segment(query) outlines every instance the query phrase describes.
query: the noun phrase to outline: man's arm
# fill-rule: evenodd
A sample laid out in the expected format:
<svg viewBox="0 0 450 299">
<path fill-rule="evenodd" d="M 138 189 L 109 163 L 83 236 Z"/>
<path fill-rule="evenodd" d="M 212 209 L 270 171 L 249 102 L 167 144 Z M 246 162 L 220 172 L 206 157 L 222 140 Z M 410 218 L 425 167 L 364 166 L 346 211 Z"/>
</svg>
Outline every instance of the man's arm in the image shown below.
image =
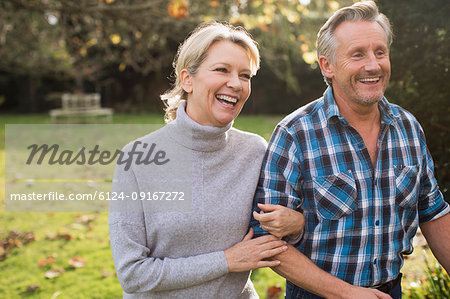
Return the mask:
<svg viewBox="0 0 450 299">
<path fill-rule="evenodd" d="M 297 285 L 321 296 L 327 298 L 352 298 L 356 299 L 363 298 L 373 299 L 377 298 L 386 299 L 391 298 L 390 296 L 377 290 L 353 286 L 338 278 L 324 271 L 318 267 L 309 259 L 291 245 L 288 245 L 288 249 L 284 252 L 275 256 L 274 259 L 279 260 L 281 265 L 271 268 L 277 273 Z"/>
<path fill-rule="evenodd" d="M 433 253 L 437 259 L 449 274 L 450 272 L 450 214 L 446 215 L 434 220 L 422 223 L 420 225 L 421 230 L 427 241 Z"/>
</svg>

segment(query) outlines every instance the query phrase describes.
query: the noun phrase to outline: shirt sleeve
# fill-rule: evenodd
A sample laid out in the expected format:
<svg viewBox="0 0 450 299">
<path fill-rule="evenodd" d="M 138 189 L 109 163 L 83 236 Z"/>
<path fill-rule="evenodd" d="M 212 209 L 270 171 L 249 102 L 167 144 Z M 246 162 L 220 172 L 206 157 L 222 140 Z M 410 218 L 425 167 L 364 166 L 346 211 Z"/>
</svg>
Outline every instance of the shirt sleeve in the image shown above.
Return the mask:
<svg viewBox="0 0 450 299">
<path fill-rule="evenodd" d="M 281 205 L 288 207 L 292 209 L 301 211 L 301 206 L 302 202 L 296 191 L 298 190 L 302 180 L 298 153 L 299 149 L 292 136 L 283 126 L 278 125 L 275 129 L 268 146 L 263 162 L 259 180 L 253 203 L 253 211 L 260 212 L 260 210 L 257 206 L 258 203 Z M 254 237 L 270 234 L 262 229 L 260 223 L 252 216 L 250 223 L 250 227 L 254 228 Z"/>
<path fill-rule="evenodd" d="M 151 243 L 147 238 L 144 214 L 141 201 L 126 200 L 122 201 L 111 201 L 109 215 L 109 230 L 112 255 L 118 278 L 123 289 L 127 293 L 137 293 L 151 291 L 165 291 L 185 288 L 200 284 L 220 277 L 228 273 L 228 267 L 224 252 L 220 251 L 178 258 L 152 256 Z M 117 165 L 113 182 L 112 192 L 130 198 L 132 193 L 139 191 L 138 184 L 132 169 L 126 170 Z"/>
<path fill-rule="evenodd" d="M 425 138 L 423 131 L 419 124 L 420 137 L 424 153 L 421 179 L 418 210 L 419 212 L 419 222 L 422 223 L 437 219 L 449 213 L 450 213 L 450 209 L 449 204 L 445 202 L 442 192 L 439 189 L 434 173 L 434 164 L 430 153 L 426 145 Z"/>
</svg>

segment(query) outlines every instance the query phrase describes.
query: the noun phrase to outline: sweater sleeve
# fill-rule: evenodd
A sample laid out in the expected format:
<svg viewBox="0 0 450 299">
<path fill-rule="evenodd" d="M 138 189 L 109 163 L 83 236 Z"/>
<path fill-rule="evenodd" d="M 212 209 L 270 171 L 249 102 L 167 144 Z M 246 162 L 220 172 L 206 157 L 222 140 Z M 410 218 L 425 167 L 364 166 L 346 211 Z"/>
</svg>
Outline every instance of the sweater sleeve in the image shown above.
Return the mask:
<svg viewBox="0 0 450 299">
<path fill-rule="evenodd" d="M 153 257 L 151 250 L 152 244 L 147 244 L 158 240 L 147 240 L 146 227 L 141 202 L 132 200 L 124 201 L 111 201 L 109 216 L 109 231 L 112 254 L 118 278 L 125 293 L 137 293 L 151 291 L 165 291 L 185 288 L 200 284 L 220 277 L 228 273 L 228 267 L 224 252 L 220 251 L 191 256 L 177 258 L 163 257 Z M 114 175 L 112 192 L 130 199 L 133 192 L 140 192 L 135 175 L 131 169 L 126 170 L 118 164 Z"/>
</svg>

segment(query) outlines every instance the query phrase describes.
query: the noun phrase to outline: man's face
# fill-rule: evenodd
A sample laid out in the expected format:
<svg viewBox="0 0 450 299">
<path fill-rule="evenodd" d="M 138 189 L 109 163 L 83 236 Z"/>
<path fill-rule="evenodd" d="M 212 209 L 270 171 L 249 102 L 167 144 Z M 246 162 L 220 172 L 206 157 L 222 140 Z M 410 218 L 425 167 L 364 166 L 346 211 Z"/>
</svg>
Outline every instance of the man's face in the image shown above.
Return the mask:
<svg viewBox="0 0 450 299">
<path fill-rule="evenodd" d="M 383 96 L 389 81 L 390 75 L 390 62 L 387 41 L 385 33 L 381 26 L 375 22 L 360 21 L 356 22 L 345 22 L 339 25 L 335 31 L 335 36 L 338 43 L 336 54 L 336 63 L 331 65 L 332 81 L 334 95 L 337 100 L 342 100 L 356 104 L 368 106 L 378 102 Z"/>
</svg>

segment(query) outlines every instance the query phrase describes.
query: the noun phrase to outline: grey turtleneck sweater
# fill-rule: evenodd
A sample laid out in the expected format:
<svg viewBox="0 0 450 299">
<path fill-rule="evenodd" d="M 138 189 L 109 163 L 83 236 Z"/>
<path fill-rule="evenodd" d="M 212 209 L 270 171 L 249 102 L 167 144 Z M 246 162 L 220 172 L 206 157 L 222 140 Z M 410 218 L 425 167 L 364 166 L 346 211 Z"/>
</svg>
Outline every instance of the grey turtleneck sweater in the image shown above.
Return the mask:
<svg viewBox="0 0 450 299">
<path fill-rule="evenodd" d="M 124 293 L 124 298 L 258 298 L 249 277 L 250 272 L 229 273 L 224 251 L 242 240 L 247 231 L 252 209 L 252 202 L 266 145 L 265 140 L 259 136 L 232 128 L 232 123 L 225 127 L 209 127 L 199 125 L 186 115 L 184 102 L 178 109 L 176 119 L 162 128 L 139 139 L 142 144 L 155 144 L 155 150 L 164 150 L 166 154 L 163 160 L 170 160 L 162 165 L 151 164 L 147 165 L 135 163 L 126 171 L 124 165 L 117 165 L 113 182 L 113 192 L 128 196 L 128 200 L 113 201 L 110 207 L 109 224 L 111 248 L 116 271 Z M 156 191 L 185 191 L 185 201 L 159 201 L 149 200 L 147 193 Z M 130 200 L 141 192 L 147 200 Z M 123 148 L 124 153 L 131 150 L 133 142 Z"/>
</svg>

